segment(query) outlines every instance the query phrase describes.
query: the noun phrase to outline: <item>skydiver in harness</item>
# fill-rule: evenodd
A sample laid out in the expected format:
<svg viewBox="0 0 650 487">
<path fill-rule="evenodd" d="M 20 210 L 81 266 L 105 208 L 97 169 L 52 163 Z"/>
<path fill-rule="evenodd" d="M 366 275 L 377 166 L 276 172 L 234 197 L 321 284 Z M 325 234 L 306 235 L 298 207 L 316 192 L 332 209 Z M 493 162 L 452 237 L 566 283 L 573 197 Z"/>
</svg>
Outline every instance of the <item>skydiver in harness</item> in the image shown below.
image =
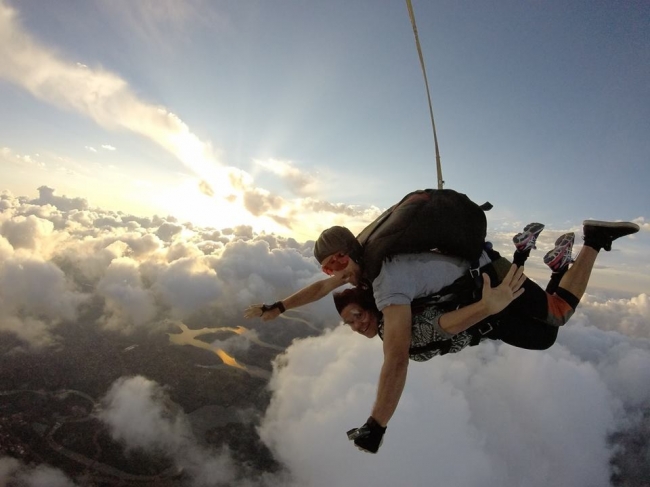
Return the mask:
<svg viewBox="0 0 650 487">
<path fill-rule="evenodd" d="M 522 348 L 543 349 L 552 345 L 557 335 L 557 327 L 565 323 L 573 313 L 585 291 L 596 257 L 601 249 L 610 250 L 613 240 L 638 231 L 639 227 L 633 223 L 584 221 L 584 247 L 571 269 L 565 273 L 573 242 L 558 241 L 556 248 L 547 255 L 548 261 L 557 263 L 557 273 L 551 281 L 559 285 L 553 294 L 547 294 L 524 276 L 522 264 L 543 227 L 529 227 L 515 238 L 521 249 L 516 253 L 512 267 L 488 247 L 480 249 L 477 262 L 452 255 L 429 251 L 401 252 L 389 255 L 383 250 L 371 256 L 372 245 L 363 245 L 346 227 L 333 227 L 323 231 L 315 244 L 314 253 L 323 271 L 331 277 L 314 283 L 284 299 L 270 305 L 260 304 L 251 306 L 244 312 L 247 318 L 260 317 L 264 320 L 274 319 L 287 309 L 292 309 L 317 300 L 346 283 L 372 290 L 377 309 L 381 311 L 384 357 L 375 404 L 366 425 L 351 432 L 356 446 L 373 453 L 378 450 L 384 431 L 398 404 L 405 382 L 412 341 L 412 303 L 420 298 L 427 298 L 450 286 L 471 272 L 483 282 L 478 300 L 465 297 L 459 308 L 439 314 L 430 322 L 439 336 L 451 338 L 478 324 L 479 338 L 496 338 Z M 487 319 L 502 312 L 526 292 L 539 296 L 532 300 L 535 319 L 547 322 L 541 333 L 526 334 L 514 326 L 499 326 L 504 319 Z M 364 325 L 356 330 L 369 337 L 379 334 L 379 327 L 363 321 L 361 315 L 357 320 Z M 428 304 L 429 309 L 448 310 L 447 303 Z M 357 323 L 355 316 L 344 316 L 346 322 Z M 422 192 L 416 192 L 416 199 L 422 197 Z M 449 244 L 442 236 L 442 244 Z M 478 226 L 485 224 L 478 219 Z M 485 320 L 489 327 L 482 327 Z"/>
<path fill-rule="evenodd" d="M 319 299 L 338 287 L 348 283 L 358 286 L 356 290 L 348 290 L 336 294 L 335 303 L 344 321 L 355 331 L 369 338 L 379 335 L 383 339 L 384 358 L 376 399 L 370 416 L 362 427 L 350 430 L 349 436 L 361 450 L 373 453 L 378 451 L 388 422 L 395 411 L 404 387 L 409 360 L 428 360 L 434 356 L 457 352 L 484 339 L 497 339 L 517 347 L 538 350 L 548 349 L 555 341 L 559 327 L 566 323 L 573 314 L 585 291 L 596 259 L 601 249 L 610 251 L 613 240 L 639 231 L 638 225 L 628 222 L 608 222 L 584 220 L 584 245 L 574 263 L 571 258 L 574 234 L 563 234 L 543 260 L 553 272 L 546 292 L 525 276 L 522 267 L 543 228 L 542 224 L 531 224 L 513 238 L 516 248 L 511 266 L 492 249 L 484 250 L 479 261 L 483 271 L 481 298 L 449 312 L 449 306 L 457 306 L 439 293 L 467 274 L 471 265 L 466 260 L 433 252 L 397 255 L 383 261 L 379 275 L 372 281 L 372 291 L 361 282 L 360 247 L 354 235 L 344 227 L 333 227 L 324 231 L 316 242 L 314 253 L 324 272 L 332 277 L 317 282 L 273 305 L 253 305 L 246 310 L 246 317 L 260 316 L 265 320 L 273 319 L 286 309 L 294 308 Z M 441 299 L 433 302 L 428 298 L 433 295 Z M 417 302 L 425 296 L 429 302 Z"/>
<path fill-rule="evenodd" d="M 384 265 L 380 274 L 373 283 L 373 294 L 359 286 L 334 294 L 335 305 L 345 323 L 354 331 L 370 338 L 378 335 L 384 342 L 384 362 L 376 400 L 371 415 L 363 426 L 349 431 L 348 435 L 360 450 L 376 453 L 382 441 L 387 421 L 395 410 L 403 388 L 408 360 L 423 361 L 448 353 L 454 353 L 487 339 L 500 340 L 516 347 L 542 351 L 553 345 L 558 333 L 558 327 L 564 325 L 574 313 L 584 293 L 596 259 L 601 249 L 609 251 L 613 240 L 639 231 L 637 224 L 626 222 L 604 222 L 588 220 L 584 222 L 584 245 L 576 260 L 571 260 L 574 233 L 567 233 L 557 239 L 555 248 L 545 255 L 544 262 L 553 270 L 546 292 L 523 274 L 523 265 L 544 226 L 538 223 L 530 224 L 513 238 L 516 248 L 512 264 L 507 271 L 501 264 L 483 275 L 483 285 L 480 299 L 457 310 L 454 296 L 443 297 L 436 293 L 437 300 L 420 302 L 413 292 L 423 277 L 417 272 L 410 274 L 415 268 L 398 256 Z M 491 251 L 494 263 L 504 259 Z M 400 321 L 393 318 L 396 313 L 403 313 Z M 408 330 L 405 318 L 409 313 Z M 387 327 L 393 327 L 391 336 Z M 411 282 L 405 285 L 404 277 Z"/>
</svg>

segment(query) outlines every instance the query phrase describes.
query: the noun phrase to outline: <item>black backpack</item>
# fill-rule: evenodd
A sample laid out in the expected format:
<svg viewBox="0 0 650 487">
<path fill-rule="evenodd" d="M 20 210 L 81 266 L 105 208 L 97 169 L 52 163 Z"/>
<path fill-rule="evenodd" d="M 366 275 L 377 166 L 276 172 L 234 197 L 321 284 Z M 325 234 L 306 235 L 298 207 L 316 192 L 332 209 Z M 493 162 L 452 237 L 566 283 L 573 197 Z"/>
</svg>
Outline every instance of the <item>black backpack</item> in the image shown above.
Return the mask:
<svg viewBox="0 0 650 487">
<path fill-rule="evenodd" d="M 390 208 L 362 231 L 356 238 L 363 247 L 362 259 L 363 277 L 371 282 L 376 278 L 385 259 L 398 254 L 427 252 L 435 249 L 442 253 L 464 258 L 472 262 L 477 262 L 482 253 L 487 231 L 487 222 L 485 212 L 493 206 L 489 202 L 479 206 L 462 193 L 449 189 L 427 189 L 411 192 L 398 203 Z"/>
</svg>

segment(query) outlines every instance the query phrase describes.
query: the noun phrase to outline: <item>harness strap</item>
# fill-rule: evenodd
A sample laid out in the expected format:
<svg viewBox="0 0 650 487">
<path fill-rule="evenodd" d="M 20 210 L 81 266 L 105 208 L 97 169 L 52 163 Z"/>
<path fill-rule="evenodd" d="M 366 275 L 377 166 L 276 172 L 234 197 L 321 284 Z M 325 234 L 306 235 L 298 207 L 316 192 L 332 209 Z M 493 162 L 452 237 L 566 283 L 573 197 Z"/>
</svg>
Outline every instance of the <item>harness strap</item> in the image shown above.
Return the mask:
<svg viewBox="0 0 650 487">
<path fill-rule="evenodd" d="M 432 342 L 429 344 L 417 347 L 413 347 L 409 349 L 409 355 L 416 355 L 430 351 L 439 350 L 441 355 L 447 354 L 450 350 L 452 345 L 452 340 L 446 340 L 442 341 Z"/>
<path fill-rule="evenodd" d="M 482 339 L 487 338 L 492 338 L 493 332 L 496 332 L 499 327 L 500 323 L 497 319 L 497 321 L 490 321 L 480 322 L 467 330 L 466 330 L 471 337 L 470 346 L 475 346 L 479 344 Z"/>
</svg>

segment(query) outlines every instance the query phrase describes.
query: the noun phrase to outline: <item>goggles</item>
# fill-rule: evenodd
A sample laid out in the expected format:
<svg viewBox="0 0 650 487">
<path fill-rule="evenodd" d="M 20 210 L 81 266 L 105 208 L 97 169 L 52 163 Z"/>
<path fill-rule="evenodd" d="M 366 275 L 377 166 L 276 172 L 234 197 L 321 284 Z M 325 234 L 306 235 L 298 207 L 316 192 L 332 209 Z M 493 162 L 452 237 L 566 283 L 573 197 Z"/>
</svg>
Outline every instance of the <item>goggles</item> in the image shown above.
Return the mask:
<svg viewBox="0 0 650 487">
<path fill-rule="evenodd" d="M 321 267 L 322 271 L 328 275 L 332 276 L 335 272 L 340 271 L 346 268 L 349 262 L 350 257 L 346 254 L 340 252 L 331 256 L 326 259 Z"/>
</svg>

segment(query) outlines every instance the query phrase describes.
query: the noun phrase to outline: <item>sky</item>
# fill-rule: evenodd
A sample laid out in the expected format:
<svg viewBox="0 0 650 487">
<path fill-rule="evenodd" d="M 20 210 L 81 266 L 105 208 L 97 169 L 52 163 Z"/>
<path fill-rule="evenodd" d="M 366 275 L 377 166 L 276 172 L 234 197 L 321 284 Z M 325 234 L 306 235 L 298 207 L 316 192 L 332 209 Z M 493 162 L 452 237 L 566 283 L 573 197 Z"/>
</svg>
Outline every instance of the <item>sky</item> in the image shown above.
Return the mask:
<svg viewBox="0 0 650 487">
<path fill-rule="evenodd" d="M 169 214 L 205 225 L 224 226 L 242 222 L 263 229 L 312 237 L 334 219 L 362 229 L 365 208 L 387 208 L 410 190 L 436 185 L 433 139 L 423 79 L 405 1 L 336 1 L 309 6 L 301 2 L 114 1 L 54 2 L 1 0 L 0 138 L 2 188 L 31 196 L 43 183 L 68 196 L 89 198 L 91 204 L 141 214 Z M 555 2 L 413 2 L 428 75 L 441 151 L 444 185 L 495 205 L 493 219 L 519 217 L 567 227 L 588 218 L 627 220 L 647 217 L 650 172 L 649 105 L 650 53 L 648 35 L 650 8 L 646 2 Z"/>
<path fill-rule="evenodd" d="M 94 0 L 49 2 L 0 0 L 0 329 L 19 338 L 22 353 L 38 353 L 60 345 L 57 325 L 77 318 L 85 302 L 100 298 L 105 312 L 94 326 L 129 334 L 141 329 L 160 330 L 161 306 L 169 319 L 184 320 L 209 307 L 237 322 L 244 307 L 254 302 L 273 302 L 322 276 L 312 256 L 313 238 L 331 224 L 345 224 L 357 231 L 410 190 L 436 185 L 434 150 L 424 84 L 404 1 L 246 2 Z M 370 409 L 381 356 L 380 346 L 338 326 L 331 301 L 317 303 L 304 312 L 328 333 L 294 343 L 275 367 L 270 385 L 273 397 L 259 432 L 286 469 L 282 478 L 250 480 L 251 485 L 393 485 L 408 476 L 412 485 L 429 485 L 432 466 L 444 485 L 609 485 L 609 462 L 616 452 L 608 440 L 610 433 L 648 431 L 650 348 L 650 197 L 650 116 L 650 5 L 646 2 L 414 2 L 436 120 L 445 186 L 495 206 L 488 214 L 489 238 L 506 254 L 513 234 L 531 220 L 547 224 L 526 269 L 542 283 L 549 276 L 540 259 L 564 231 L 580 232 L 583 218 L 636 221 L 642 229 L 599 257 L 587 296 L 551 351 L 533 353 L 489 343 L 453 357 L 411 367 L 406 393 L 380 453 L 395 460 L 381 464 L 349 447 L 343 432 L 364 422 Z M 139 377 L 119 379 L 106 393 L 106 422 L 119 440 L 142 449 L 165 447 L 201 486 L 219 470 L 225 483 L 243 474 L 226 452 L 207 452 L 188 435 L 183 412 L 166 413 L 165 385 Z M 36 469 L 0 457 L 0 477 L 46 485 L 74 485 L 74 480 L 47 466 Z M 158 437 L 129 437 L 132 426 L 120 411 L 131 402 L 139 406 L 138 417 L 165 425 Z"/>
</svg>

